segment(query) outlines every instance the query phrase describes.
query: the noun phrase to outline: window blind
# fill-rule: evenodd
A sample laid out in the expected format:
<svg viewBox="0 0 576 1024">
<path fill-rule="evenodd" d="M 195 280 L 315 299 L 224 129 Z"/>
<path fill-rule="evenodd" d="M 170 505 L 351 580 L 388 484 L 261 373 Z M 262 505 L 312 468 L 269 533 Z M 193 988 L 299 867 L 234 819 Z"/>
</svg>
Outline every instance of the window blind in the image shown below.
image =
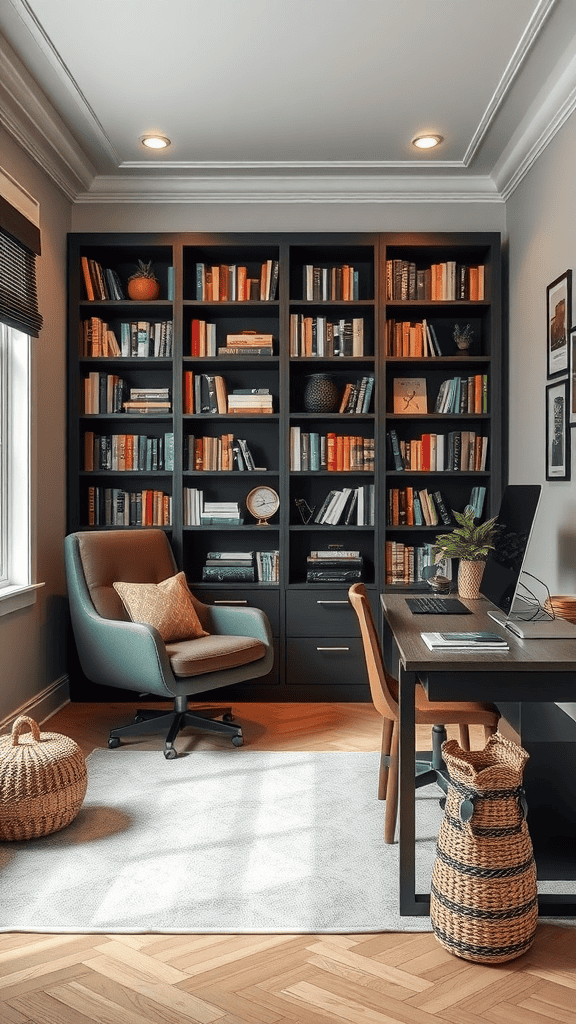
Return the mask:
<svg viewBox="0 0 576 1024">
<path fill-rule="evenodd" d="M 42 326 L 42 318 L 38 309 L 36 278 L 36 255 L 40 253 L 40 231 L 4 198 L 0 196 L 0 321 L 27 334 L 37 337 Z"/>
</svg>

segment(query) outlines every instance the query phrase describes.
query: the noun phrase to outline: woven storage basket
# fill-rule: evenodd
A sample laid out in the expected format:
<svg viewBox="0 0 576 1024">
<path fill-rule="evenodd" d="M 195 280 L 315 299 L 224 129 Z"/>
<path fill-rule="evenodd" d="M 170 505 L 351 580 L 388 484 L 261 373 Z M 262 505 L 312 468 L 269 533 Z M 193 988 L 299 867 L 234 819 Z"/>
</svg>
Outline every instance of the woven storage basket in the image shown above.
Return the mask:
<svg viewBox="0 0 576 1024">
<path fill-rule="evenodd" d="M 536 874 L 532 845 L 526 822 L 526 804 L 522 783 L 524 767 L 529 755 L 520 747 L 496 732 L 481 751 L 463 751 L 455 740 L 444 742 L 442 749 L 449 776 L 449 785 L 444 818 L 440 829 L 432 878 L 430 913 L 433 930 L 440 944 L 457 956 L 479 963 L 498 963 L 518 957 L 529 949 L 534 939 L 538 914 Z"/>
<path fill-rule="evenodd" d="M 553 613 L 556 617 L 565 619 L 576 624 L 576 596 L 572 595 L 554 595 L 546 600 L 545 607 L 549 612 Z"/>
<path fill-rule="evenodd" d="M 21 716 L 14 722 L 11 736 L 0 739 L 0 841 L 17 841 L 41 837 L 65 827 L 75 818 L 83 802 L 87 786 L 87 771 L 85 758 L 79 746 L 72 740 L 60 734 L 40 732 L 38 724 L 29 717 Z"/>
</svg>

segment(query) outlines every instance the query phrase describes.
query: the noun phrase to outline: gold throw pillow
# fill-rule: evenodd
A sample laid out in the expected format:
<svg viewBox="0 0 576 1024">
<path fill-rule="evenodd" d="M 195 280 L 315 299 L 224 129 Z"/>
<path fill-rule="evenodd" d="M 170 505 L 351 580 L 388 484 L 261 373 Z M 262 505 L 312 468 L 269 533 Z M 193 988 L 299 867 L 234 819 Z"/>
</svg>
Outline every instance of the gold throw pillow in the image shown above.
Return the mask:
<svg viewBox="0 0 576 1024">
<path fill-rule="evenodd" d="M 131 620 L 148 624 L 156 628 L 165 643 L 198 638 L 210 635 L 202 627 L 192 600 L 184 571 L 157 584 L 117 582 L 112 583 L 118 593 Z"/>
</svg>

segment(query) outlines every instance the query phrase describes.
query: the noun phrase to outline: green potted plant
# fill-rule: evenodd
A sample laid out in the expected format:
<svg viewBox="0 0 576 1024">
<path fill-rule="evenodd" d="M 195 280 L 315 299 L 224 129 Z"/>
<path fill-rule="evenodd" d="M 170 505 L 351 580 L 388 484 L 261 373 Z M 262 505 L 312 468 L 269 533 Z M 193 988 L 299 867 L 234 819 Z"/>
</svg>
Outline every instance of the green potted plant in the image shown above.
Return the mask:
<svg viewBox="0 0 576 1024">
<path fill-rule="evenodd" d="M 479 524 L 475 524 L 473 508 L 469 506 L 462 512 L 452 511 L 458 526 L 450 533 L 438 535 L 433 550 L 435 564 L 445 558 L 459 558 L 458 581 L 458 593 L 462 598 L 475 599 L 479 598 L 479 588 L 489 550 L 494 548 L 493 540 L 497 531 L 496 516 Z"/>
</svg>

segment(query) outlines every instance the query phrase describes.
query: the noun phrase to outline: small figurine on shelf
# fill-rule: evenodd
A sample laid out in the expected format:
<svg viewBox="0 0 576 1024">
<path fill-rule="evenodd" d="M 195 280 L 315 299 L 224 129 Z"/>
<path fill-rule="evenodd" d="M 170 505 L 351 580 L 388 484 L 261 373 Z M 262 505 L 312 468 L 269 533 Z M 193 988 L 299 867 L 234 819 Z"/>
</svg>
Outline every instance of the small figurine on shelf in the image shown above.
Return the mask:
<svg viewBox="0 0 576 1024">
<path fill-rule="evenodd" d="M 455 324 L 453 331 L 453 338 L 458 349 L 462 351 L 468 351 L 472 342 L 474 334 L 474 330 L 469 323 L 463 329 L 459 324 Z"/>
</svg>

